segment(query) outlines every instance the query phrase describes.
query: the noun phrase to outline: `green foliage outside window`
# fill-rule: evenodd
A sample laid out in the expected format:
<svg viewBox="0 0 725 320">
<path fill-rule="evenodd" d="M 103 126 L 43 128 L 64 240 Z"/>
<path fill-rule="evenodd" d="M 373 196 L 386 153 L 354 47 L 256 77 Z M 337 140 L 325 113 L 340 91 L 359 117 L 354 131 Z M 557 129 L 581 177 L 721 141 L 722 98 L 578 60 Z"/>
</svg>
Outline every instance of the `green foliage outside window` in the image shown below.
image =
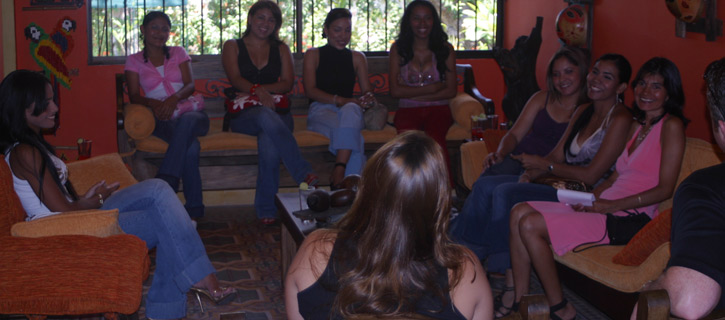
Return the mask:
<svg viewBox="0 0 725 320">
<path fill-rule="evenodd" d="M 256 1 L 248 0 L 89 0 L 90 6 L 91 45 L 93 57 L 123 56 L 137 52 L 142 48 L 139 28 L 146 11 L 161 10 L 167 13 L 173 21 L 168 45 L 184 46 L 190 55 L 219 55 L 224 41 L 239 38 L 246 28 L 247 10 Z M 353 33 L 350 48 L 365 52 L 387 51 L 395 40 L 404 8 L 408 1 L 398 0 L 345 0 L 301 1 L 302 7 L 298 9 L 295 0 L 278 0 L 284 20 L 279 36 L 295 53 L 323 45 L 327 42 L 322 37 L 322 26 L 327 12 L 334 7 L 348 7 L 353 15 Z M 491 50 L 495 44 L 498 0 L 432 0 L 433 4 L 439 9 L 444 27 L 449 36 L 449 40 L 457 50 Z M 298 34 L 296 19 L 302 19 L 302 34 Z"/>
</svg>

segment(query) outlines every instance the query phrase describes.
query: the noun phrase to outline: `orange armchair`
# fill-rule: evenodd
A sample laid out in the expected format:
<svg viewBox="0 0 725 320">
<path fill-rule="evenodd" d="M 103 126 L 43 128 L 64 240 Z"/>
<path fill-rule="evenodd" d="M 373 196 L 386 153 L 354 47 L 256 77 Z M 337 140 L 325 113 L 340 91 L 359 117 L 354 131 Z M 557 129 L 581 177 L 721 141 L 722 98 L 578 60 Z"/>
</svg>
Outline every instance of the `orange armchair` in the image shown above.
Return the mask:
<svg viewBox="0 0 725 320">
<path fill-rule="evenodd" d="M 0 154 L 0 314 L 21 314 L 33 319 L 41 319 L 54 315 L 76 315 L 104 313 L 107 318 L 116 318 L 118 314 L 134 314 L 141 303 L 143 281 L 147 278 L 149 267 L 148 251 L 144 242 L 135 236 L 122 234 L 105 237 L 82 235 L 57 235 L 32 238 L 11 236 L 11 228 L 17 224 L 23 224 L 26 215 L 13 188 L 12 176 L 4 157 Z M 122 181 L 122 187 L 136 183 L 116 153 L 69 164 L 69 176 L 76 190 L 81 194 L 100 177 L 104 177 L 109 181 Z M 56 230 L 65 228 L 63 219 L 56 219 L 57 228 L 48 228 Z M 112 214 L 116 212 L 98 210 L 98 214 Z"/>
</svg>

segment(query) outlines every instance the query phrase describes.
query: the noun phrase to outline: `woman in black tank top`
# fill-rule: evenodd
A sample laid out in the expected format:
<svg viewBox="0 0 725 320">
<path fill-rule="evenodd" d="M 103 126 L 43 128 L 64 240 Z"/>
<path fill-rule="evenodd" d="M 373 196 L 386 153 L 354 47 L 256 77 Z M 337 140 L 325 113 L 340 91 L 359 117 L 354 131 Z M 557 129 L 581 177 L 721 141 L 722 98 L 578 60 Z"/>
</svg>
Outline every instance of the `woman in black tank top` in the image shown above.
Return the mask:
<svg viewBox="0 0 725 320">
<path fill-rule="evenodd" d="M 238 91 L 237 95 L 256 96 L 262 104 L 244 108 L 242 111 L 233 114 L 230 124 L 230 129 L 235 132 L 257 136 L 259 165 L 255 199 L 255 208 L 258 216 L 263 224 L 273 224 L 276 219 L 276 208 L 274 202 L 274 196 L 277 192 L 279 184 L 279 164 L 281 160 L 297 183 L 305 182 L 311 185 L 317 184 L 318 178 L 312 173 L 309 163 L 302 158 L 296 141 L 293 135 L 293 120 L 290 113 L 279 114 L 274 111 L 275 100 L 292 89 L 294 82 L 293 60 L 289 47 L 279 39 L 278 33 L 282 23 L 281 11 L 275 2 L 264 0 L 255 3 L 249 10 L 246 30 L 241 39 L 226 41 L 222 52 L 222 60 L 225 72 L 233 88 Z"/>
<path fill-rule="evenodd" d="M 330 139 L 330 151 L 336 155 L 336 163 L 330 178 L 331 188 L 334 190 L 346 175 L 359 174 L 365 162 L 363 137 L 360 132 L 364 127 L 363 110 L 374 102 L 368 77 L 367 62 L 364 54 L 346 48 L 351 38 L 351 12 L 343 8 L 336 8 L 329 12 L 324 23 L 323 37 L 328 39 L 328 44 L 322 47 L 309 49 L 304 55 L 304 73 L 303 78 L 306 95 L 310 98 L 307 129 L 324 135 Z M 352 95 L 357 77 L 362 96 L 357 98 Z"/>
</svg>

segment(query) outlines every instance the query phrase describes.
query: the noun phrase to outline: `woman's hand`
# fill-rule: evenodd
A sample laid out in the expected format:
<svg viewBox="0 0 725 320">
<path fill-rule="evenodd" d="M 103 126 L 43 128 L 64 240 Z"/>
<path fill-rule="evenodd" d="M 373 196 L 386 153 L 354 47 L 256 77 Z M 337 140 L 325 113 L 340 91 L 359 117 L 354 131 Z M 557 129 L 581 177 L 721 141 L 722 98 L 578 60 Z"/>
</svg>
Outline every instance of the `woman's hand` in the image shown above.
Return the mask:
<svg viewBox="0 0 725 320">
<path fill-rule="evenodd" d="M 545 170 L 548 168 L 548 164 L 547 160 L 540 156 L 537 155 L 521 154 L 519 155 L 512 155 L 512 158 L 521 162 L 522 166 L 526 169 L 534 169 Z"/>
<path fill-rule="evenodd" d="M 96 184 L 91 187 L 84 196 L 84 200 L 85 199 L 93 201 L 98 201 L 99 205 L 101 199 L 105 200 L 109 197 L 119 188 L 120 184 L 119 182 L 115 182 L 107 185 L 104 179 Z"/>
<path fill-rule="evenodd" d="M 367 109 L 373 106 L 377 103 L 376 99 L 373 93 L 371 92 L 367 92 L 367 93 L 360 97 L 359 100 L 361 104 L 360 105 L 363 109 Z"/>
<path fill-rule="evenodd" d="M 520 175 L 518 182 L 521 183 L 530 183 L 532 179 L 531 180 L 531 176 L 529 172 L 530 171 L 526 171 Z"/>
<path fill-rule="evenodd" d="M 154 112 L 155 116 L 160 120 L 169 120 L 175 110 L 179 100 L 176 95 L 171 95 L 163 101 L 160 101 L 157 103 L 152 103 L 151 107 Z M 157 101 L 159 100 L 151 100 L 153 101 Z"/>
<path fill-rule="evenodd" d="M 492 166 L 498 164 L 502 162 L 504 158 L 499 152 L 492 152 L 488 154 L 484 160 L 483 165 L 484 167 L 484 171 L 491 167 Z"/>
<path fill-rule="evenodd" d="M 592 206 L 584 206 L 580 204 L 576 204 L 571 206 L 575 211 L 586 212 L 603 213 L 601 214 L 608 213 L 612 213 L 617 212 L 621 210 L 617 204 L 617 200 L 600 199 L 596 199 L 592 204 Z"/>
<path fill-rule="evenodd" d="M 264 88 L 260 86 L 255 89 L 255 94 L 259 99 L 263 106 L 269 107 L 270 108 L 274 110 L 276 107 L 274 100 L 271 93 Z"/>
</svg>

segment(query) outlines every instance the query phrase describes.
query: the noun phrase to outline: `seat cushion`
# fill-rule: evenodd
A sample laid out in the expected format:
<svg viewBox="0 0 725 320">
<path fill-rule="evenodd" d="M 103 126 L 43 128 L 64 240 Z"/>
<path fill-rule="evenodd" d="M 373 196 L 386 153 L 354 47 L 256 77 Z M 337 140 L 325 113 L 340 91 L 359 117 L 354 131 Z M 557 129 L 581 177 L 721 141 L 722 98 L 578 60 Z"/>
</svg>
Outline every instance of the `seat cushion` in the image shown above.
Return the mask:
<svg viewBox="0 0 725 320">
<path fill-rule="evenodd" d="M 636 292 L 647 282 L 655 279 L 662 273 L 665 268 L 670 256 L 670 243 L 668 242 L 661 245 L 650 254 L 640 266 L 627 266 L 613 263 L 612 258 L 625 246 L 602 246 L 584 250 L 578 253 L 569 252 L 562 256 L 553 255 L 556 261 L 592 279 L 619 291 L 626 292 Z"/>
<path fill-rule="evenodd" d="M 143 282 L 148 275 L 149 259 L 145 242 L 132 235 L 117 235 L 104 238 L 73 235 L 36 238 L 7 237 L 0 239 L 0 278 L 0 310 L 6 314 L 74 315 L 109 312 L 132 314 L 137 310 L 141 302 Z"/>
</svg>

